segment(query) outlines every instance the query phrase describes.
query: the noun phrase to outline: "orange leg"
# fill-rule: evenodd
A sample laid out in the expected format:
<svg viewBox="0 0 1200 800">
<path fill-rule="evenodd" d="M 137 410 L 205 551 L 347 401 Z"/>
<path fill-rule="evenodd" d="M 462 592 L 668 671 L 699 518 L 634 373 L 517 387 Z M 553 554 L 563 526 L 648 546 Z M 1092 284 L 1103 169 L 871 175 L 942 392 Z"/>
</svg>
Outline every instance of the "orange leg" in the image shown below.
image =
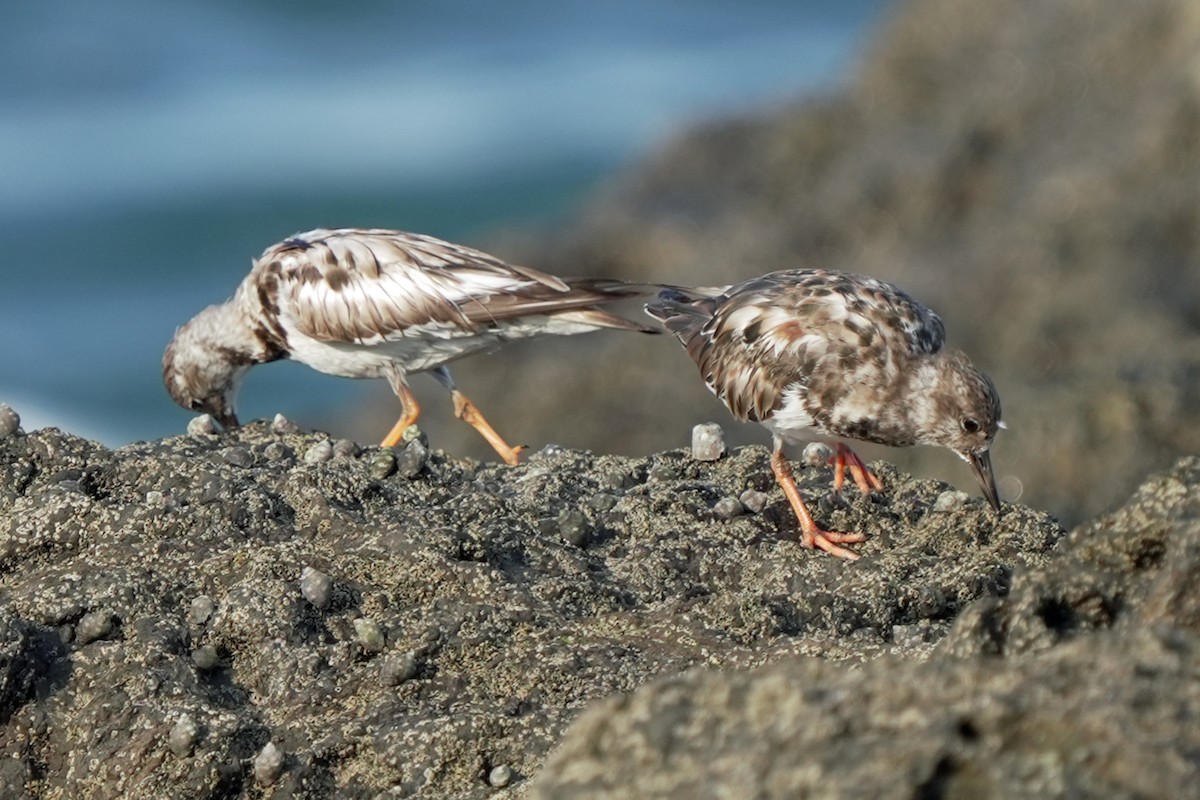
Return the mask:
<svg viewBox="0 0 1200 800">
<path fill-rule="evenodd" d="M 852 478 L 864 496 L 869 494 L 873 490 L 882 491 L 884 485 L 869 469 L 857 454 L 848 446 L 838 441 L 836 454 L 833 461 L 835 470 L 833 489 L 835 493 L 840 493 L 844 480 L 844 472 L 848 468 Z"/>
<path fill-rule="evenodd" d="M 844 533 L 825 531 L 817 525 L 805 505 L 795 483 L 791 466 L 783 454 L 782 450 L 777 448 L 771 457 L 771 467 L 774 474 L 796 514 L 801 528 L 801 542 L 804 547 L 820 549 L 832 555 L 856 561 L 860 556 L 852 551 L 838 545 L 842 543 L 850 543 L 863 541 L 865 537 L 859 533 Z"/>
<path fill-rule="evenodd" d="M 393 388 L 402 406 L 402 415 L 381 443 L 381 447 L 391 447 L 400 442 L 406 429 L 415 423 L 420 413 L 420 406 L 408 386 L 404 383 L 394 382 Z"/>
<path fill-rule="evenodd" d="M 476 406 L 460 390 L 454 389 L 451 391 L 456 416 L 476 429 L 508 464 L 514 465 L 519 463 L 519 453 L 525 449 L 524 445 L 513 447 L 507 444 L 503 439 L 486 420 Z"/>
</svg>

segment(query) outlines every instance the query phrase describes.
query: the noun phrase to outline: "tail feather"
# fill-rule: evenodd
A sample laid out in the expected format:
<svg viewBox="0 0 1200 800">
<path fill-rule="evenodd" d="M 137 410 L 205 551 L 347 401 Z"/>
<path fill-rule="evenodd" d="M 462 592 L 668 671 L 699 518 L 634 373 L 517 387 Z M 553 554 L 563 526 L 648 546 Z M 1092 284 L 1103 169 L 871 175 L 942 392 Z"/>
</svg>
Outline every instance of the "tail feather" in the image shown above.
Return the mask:
<svg viewBox="0 0 1200 800">
<path fill-rule="evenodd" d="M 554 315 L 558 320 L 598 327 L 634 331 L 651 334 L 658 334 L 662 331 L 648 325 L 633 321 L 600 309 L 592 307 L 564 312 Z"/>
</svg>

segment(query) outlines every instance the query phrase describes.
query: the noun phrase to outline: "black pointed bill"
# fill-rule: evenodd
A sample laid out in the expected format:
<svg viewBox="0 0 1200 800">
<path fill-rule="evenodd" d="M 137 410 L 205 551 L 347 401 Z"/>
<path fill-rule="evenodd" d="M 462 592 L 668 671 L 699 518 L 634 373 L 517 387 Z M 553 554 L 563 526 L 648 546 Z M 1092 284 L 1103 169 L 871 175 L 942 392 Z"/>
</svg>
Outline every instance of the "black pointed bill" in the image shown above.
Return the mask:
<svg viewBox="0 0 1200 800">
<path fill-rule="evenodd" d="M 967 452 L 965 456 L 981 487 L 984 495 L 995 511 L 999 514 L 1001 510 L 1000 500 L 995 481 L 989 449 L 975 452 Z"/>
</svg>

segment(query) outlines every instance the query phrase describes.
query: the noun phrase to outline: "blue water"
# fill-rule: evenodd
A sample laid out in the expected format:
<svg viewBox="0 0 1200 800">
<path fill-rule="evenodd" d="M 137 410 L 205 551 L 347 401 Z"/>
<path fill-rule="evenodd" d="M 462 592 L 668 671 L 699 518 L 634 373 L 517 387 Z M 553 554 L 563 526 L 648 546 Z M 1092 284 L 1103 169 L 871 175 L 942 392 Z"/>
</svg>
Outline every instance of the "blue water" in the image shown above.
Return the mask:
<svg viewBox="0 0 1200 800">
<path fill-rule="evenodd" d="M 190 414 L 174 406 L 161 387 L 160 358 L 173 330 L 203 306 L 226 299 L 262 248 L 294 232 L 320 226 L 364 225 L 416 230 L 466 242 L 508 224 L 548 224 L 569 211 L 592 187 L 697 120 L 759 108 L 833 86 L 848 73 L 885 1 L 615 0 L 603 3 L 519 2 L 358 3 L 292 2 L 138 2 L 72 3 L 43 0 L 0 8 L 0 401 L 15 406 L 28 429 L 53 424 L 112 444 L 182 432 Z M 361 382 L 335 380 L 291 364 L 252 372 L 240 403 L 246 419 L 284 408 L 297 420 L 320 418 L 362 390 Z"/>
</svg>

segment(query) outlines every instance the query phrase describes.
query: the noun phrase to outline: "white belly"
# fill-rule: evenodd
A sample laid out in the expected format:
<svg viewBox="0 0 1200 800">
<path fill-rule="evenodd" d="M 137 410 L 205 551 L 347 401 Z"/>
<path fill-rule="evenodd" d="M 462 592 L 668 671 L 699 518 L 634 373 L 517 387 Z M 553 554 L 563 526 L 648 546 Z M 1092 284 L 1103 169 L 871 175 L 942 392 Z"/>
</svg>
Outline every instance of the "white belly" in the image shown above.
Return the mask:
<svg viewBox="0 0 1200 800">
<path fill-rule="evenodd" d="M 814 421 L 812 417 L 805 409 L 801 399 L 801 390 L 793 386 L 784 392 L 782 402 L 777 410 L 766 420 L 762 423 L 776 438 L 793 445 L 805 443 L 812 440 L 816 432 L 812 428 Z"/>
<path fill-rule="evenodd" d="M 291 358 L 323 373 L 354 378 L 385 378 L 396 368 L 408 374 L 434 369 L 458 358 L 495 347 L 500 341 L 498 337 L 478 336 L 447 338 L 407 338 L 377 342 L 369 345 L 346 342 L 324 342 L 297 333 L 289 336 Z"/>
</svg>

